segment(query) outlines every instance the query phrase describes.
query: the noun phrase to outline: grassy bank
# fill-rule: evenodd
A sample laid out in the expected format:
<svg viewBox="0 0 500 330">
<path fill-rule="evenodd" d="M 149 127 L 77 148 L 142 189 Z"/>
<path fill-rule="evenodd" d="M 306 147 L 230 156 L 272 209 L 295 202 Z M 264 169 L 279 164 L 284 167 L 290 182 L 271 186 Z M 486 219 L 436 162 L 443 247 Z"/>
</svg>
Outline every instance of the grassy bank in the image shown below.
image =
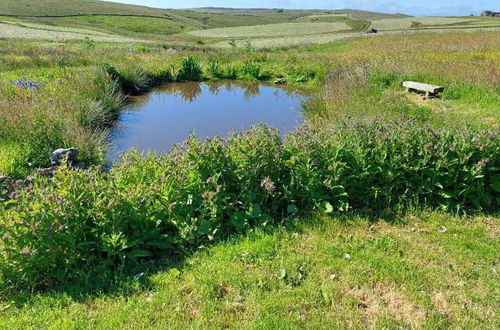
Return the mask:
<svg viewBox="0 0 500 330">
<path fill-rule="evenodd" d="M 81 43 L 49 43 L 42 45 L 25 42 L 4 42 L 0 48 L 3 60 L 0 65 L 1 91 L 6 97 L 0 102 L 1 134 L 3 140 L 9 142 L 0 155 L 4 155 L 0 161 L 0 175 L 24 175 L 35 167 L 47 165 L 46 154 L 59 147 L 76 147 L 82 151 L 83 160 L 94 164 L 102 161 L 106 143 L 105 130 L 95 128 L 95 121 L 119 110 L 122 99 L 132 89 L 144 91 L 156 84 L 179 79 L 182 59 L 189 55 L 195 57 L 201 69 L 198 79 L 237 79 L 273 81 L 277 76 L 284 75 L 288 84 L 317 90 L 318 99 L 307 106 L 306 113 L 311 120 L 337 120 L 345 115 L 361 117 L 384 116 L 388 117 L 409 116 L 417 119 L 422 123 L 443 127 L 470 125 L 477 128 L 498 128 L 500 99 L 498 91 L 499 35 L 495 33 L 481 33 L 472 35 L 452 34 L 444 36 L 425 35 L 350 41 L 330 45 L 301 49 L 258 51 L 252 49 L 221 51 L 200 48 L 192 50 L 170 48 L 158 45 Z M 406 79 L 424 81 L 446 86 L 443 98 L 424 102 L 417 97 L 403 93 L 401 82 Z M 9 83 L 24 77 L 37 84 L 37 88 L 27 90 Z M 115 68 L 125 86 L 117 84 L 103 68 L 104 63 Z"/>
<path fill-rule="evenodd" d="M 234 238 L 210 248 L 203 248 L 189 257 L 161 261 L 159 267 L 124 280 L 105 294 L 72 287 L 30 297 L 18 297 L 0 303 L 0 323 L 4 329 L 33 328 L 216 328 L 367 328 L 472 328 L 493 329 L 500 325 L 496 310 L 500 289 L 498 282 L 499 221 L 490 217 L 457 218 L 437 213 L 420 213 L 412 216 L 398 217 L 393 222 L 375 221 L 354 217 L 300 219 L 285 227 L 257 231 Z"/>
<path fill-rule="evenodd" d="M 192 137 L 167 155 L 142 157 L 133 153 L 109 173 L 73 171 L 60 171 L 53 179 L 33 178 L 26 188 L 17 193 L 0 213 L 3 236 L 0 271 L 4 287 L 42 289 L 64 282 L 74 284 L 93 282 L 96 275 L 105 283 L 112 280 L 117 269 L 135 267 L 145 261 L 170 256 L 181 250 L 196 247 L 257 227 L 270 226 L 289 221 L 290 217 L 316 212 L 325 213 L 354 211 L 379 214 L 424 207 L 443 210 L 460 216 L 474 210 L 493 212 L 498 209 L 500 185 L 498 174 L 500 155 L 500 135 L 496 132 L 465 130 L 437 130 L 415 127 L 417 123 L 410 121 L 404 123 L 339 124 L 329 127 L 303 127 L 283 141 L 278 133 L 265 127 L 257 127 L 244 134 L 235 134 L 226 140 L 217 138 L 201 142 Z"/>
<path fill-rule="evenodd" d="M 500 178 L 499 172 L 500 74 L 500 34 L 479 32 L 473 34 L 451 33 L 444 35 L 396 35 L 345 41 L 328 45 L 293 48 L 254 49 L 252 43 L 219 51 L 200 43 L 190 47 L 158 42 L 145 43 L 57 42 L 1 41 L 0 46 L 0 174 L 25 179 L 14 192 L 0 187 L 0 324 L 6 328 L 48 326 L 75 327 L 147 326 L 244 327 L 322 326 L 355 327 L 495 327 L 499 320 L 495 318 L 497 243 Z M 108 174 L 93 166 L 89 172 L 61 169 L 53 179 L 31 176 L 37 167 L 49 166 L 48 154 L 59 147 L 77 147 L 81 160 L 90 165 L 103 165 L 107 144 L 107 135 L 130 96 L 145 93 L 157 85 L 175 81 L 233 79 L 270 82 L 279 77 L 292 86 L 307 89 L 314 97 L 303 106 L 307 124 L 284 139 L 267 127 L 257 127 L 243 134 L 201 142 L 193 137 L 166 156 L 130 154 Z M 405 92 L 400 84 L 407 79 L 445 86 L 442 97 L 429 100 Z M 420 213 L 424 208 L 446 213 Z M 328 219 L 327 214 L 345 214 Z"/>
</svg>

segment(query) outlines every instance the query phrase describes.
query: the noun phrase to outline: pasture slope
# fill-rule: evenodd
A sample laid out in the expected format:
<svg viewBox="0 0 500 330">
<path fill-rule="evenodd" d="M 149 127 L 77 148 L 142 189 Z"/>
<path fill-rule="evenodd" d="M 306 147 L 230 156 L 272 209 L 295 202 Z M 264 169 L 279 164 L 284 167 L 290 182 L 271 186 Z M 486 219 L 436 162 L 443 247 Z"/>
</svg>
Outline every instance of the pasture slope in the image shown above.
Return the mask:
<svg viewBox="0 0 500 330">
<path fill-rule="evenodd" d="M 499 18 L 447 17 L 424 18 L 349 10 L 303 10 L 203 8 L 192 10 L 167 10 L 88 0 L 1 0 L 0 13 L 0 329 L 214 328 L 435 329 L 461 328 L 499 329 L 500 173 L 500 46 Z M 172 154 L 144 156 L 132 151 L 109 172 L 104 171 L 108 134 L 132 95 L 140 95 L 163 83 L 229 79 L 271 83 L 278 80 L 312 95 L 302 106 L 308 123 L 285 138 L 263 125 L 239 135 L 202 142 L 193 137 Z M 51 178 L 40 174 L 37 169 L 51 166 L 47 154 L 60 147 L 77 147 L 80 160 L 89 165 L 89 171 L 60 167 Z M 409 79 L 446 87 L 440 98 L 427 99 L 405 91 L 401 84 Z M 382 31 L 376 36 L 365 35 L 370 25 Z"/>
</svg>

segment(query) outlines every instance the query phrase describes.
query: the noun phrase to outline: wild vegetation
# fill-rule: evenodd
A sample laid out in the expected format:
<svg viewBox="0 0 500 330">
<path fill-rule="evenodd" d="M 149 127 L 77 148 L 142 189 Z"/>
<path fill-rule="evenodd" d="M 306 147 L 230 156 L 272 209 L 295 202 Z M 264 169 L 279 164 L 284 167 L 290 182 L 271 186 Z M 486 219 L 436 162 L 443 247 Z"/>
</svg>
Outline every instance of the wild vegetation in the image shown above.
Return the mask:
<svg viewBox="0 0 500 330">
<path fill-rule="evenodd" d="M 210 248 L 202 248 L 187 257 L 163 259 L 157 264 L 146 264 L 131 277 L 115 286 L 107 286 L 108 295 L 71 286 L 31 298 L 19 297 L 0 303 L 0 322 L 5 329 L 36 328 L 183 328 L 187 326 L 197 328 L 367 328 L 497 328 L 499 324 L 497 312 L 499 287 L 498 280 L 499 219 L 484 216 L 464 218 L 441 214 L 415 212 L 394 222 L 383 221 L 374 222 L 362 217 L 323 217 L 292 219 L 287 226 L 278 228 L 266 227 L 228 240 Z"/>
<path fill-rule="evenodd" d="M 344 11 L 255 11 L 251 14 L 225 9 L 202 9 L 194 11 L 167 11 L 133 7 L 146 18 L 119 16 L 132 14 L 127 6 L 108 3 L 102 7 L 88 7 L 76 17 L 14 17 L 14 27 L 35 31 L 30 39 L 40 32 L 80 34 L 88 37 L 44 42 L 12 39 L 0 42 L 0 325 L 11 328 L 57 325 L 69 327 L 182 327 L 189 323 L 201 327 L 279 327 L 285 325 L 337 325 L 341 327 L 496 327 L 495 307 L 498 303 L 497 264 L 500 169 L 500 36 L 497 32 L 388 34 L 372 38 L 359 38 L 359 30 L 391 17 Z M 303 106 L 308 123 L 283 139 L 270 127 L 258 126 L 244 133 L 200 141 L 194 135 L 165 155 L 143 155 L 133 151 L 109 171 L 103 171 L 109 131 L 132 95 L 144 94 L 155 86 L 171 82 L 214 80 L 233 79 L 269 82 L 279 80 L 313 95 Z M 52 179 L 35 174 L 37 168 L 50 166 L 48 154 L 59 147 L 77 147 L 81 161 L 92 166 L 87 172 L 61 166 Z M 301 36 L 282 36 L 281 29 L 288 24 L 315 27 L 349 26 L 351 35 L 326 31 L 306 39 L 353 38 L 324 45 L 311 45 Z M 387 24 L 410 30 L 469 24 L 469 18 L 399 18 Z M 446 86 L 441 98 L 425 100 L 402 89 L 405 79 Z M 7 0 L 0 5 L 0 14 L 31 13 Z M 47 16 L 68 15 L 66 1 L 57 10 L 42 12 Z M 259 33 L 249 35 L 247 27 L 225 28 L 240 19 Z M 168 40 L 159 35 L 164 28 L 167 34 L 184 31 Z M 13 188 L 4 184 L 5 176 L 18 181 Z M 210 38 L 217 30 L 234 33 Z M 154 20 L 165 20 L 165 25 L 149 26 Z"/>
</svg>

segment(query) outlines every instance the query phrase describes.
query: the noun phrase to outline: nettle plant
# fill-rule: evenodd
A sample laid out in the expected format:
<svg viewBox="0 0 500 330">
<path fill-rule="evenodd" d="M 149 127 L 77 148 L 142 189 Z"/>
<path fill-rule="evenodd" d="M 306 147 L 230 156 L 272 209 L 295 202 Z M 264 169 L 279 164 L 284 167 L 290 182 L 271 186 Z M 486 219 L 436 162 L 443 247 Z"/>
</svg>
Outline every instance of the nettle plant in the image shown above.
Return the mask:
<svg viewBox="0 0 500 330">
<path fill-rule="evenodd" d="M 91 279 L 98 274 L 100 278 L 112 278 L 114 273 L 152 258 L 166 256 L 175 251 L 192 248 L 255 227 L 282 223 L 295 216 L 309 212 L 327 213 L 352 211 L 377 212 L 395 208 L 420 207 L 434 208 L 461 214 L 471 211 L 498 211 L 500 203 L 500 134 L 496 132 L 468 130 L 437 130 L 408 121 L 396 123 L 345 123 L 319 128 L 305 126 L 283 139 L 276 130 L 260 125 L 242 134 L 233 134 L 226 139 L 216 138 L 200 141 L 193 136 L 166 155 L 130 153 L 109 174 L 95 169 L 87 173 L 61 168 L 53 179 L 35 178 L 32 185 L 19 193 L 16 198 L 0 205 L 1 246 L 0 267 L 3 280 L 12 286 L 48 287 L 58 283 Z"/>
</svg>

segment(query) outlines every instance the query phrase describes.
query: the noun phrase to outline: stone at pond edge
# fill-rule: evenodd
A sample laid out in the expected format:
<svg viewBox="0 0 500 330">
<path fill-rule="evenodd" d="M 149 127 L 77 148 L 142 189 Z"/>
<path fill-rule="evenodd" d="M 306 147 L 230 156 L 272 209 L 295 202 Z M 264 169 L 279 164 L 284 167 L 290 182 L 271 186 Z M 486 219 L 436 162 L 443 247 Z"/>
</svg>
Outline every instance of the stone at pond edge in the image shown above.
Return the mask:
<svg viewBox="0 0 500 330">
<path fill-rule="evenodd" d="M 51 164 L 54 166 L 56 165 L 60 165 L 62 161 L 66 160 L 69 164 L 73 164 L 77 159 L 78 154 L 78 150 L 74 148 L 64 149 L 65 148 L 61 148 L 56 150 L 50 155 Z"/>
</svg>

